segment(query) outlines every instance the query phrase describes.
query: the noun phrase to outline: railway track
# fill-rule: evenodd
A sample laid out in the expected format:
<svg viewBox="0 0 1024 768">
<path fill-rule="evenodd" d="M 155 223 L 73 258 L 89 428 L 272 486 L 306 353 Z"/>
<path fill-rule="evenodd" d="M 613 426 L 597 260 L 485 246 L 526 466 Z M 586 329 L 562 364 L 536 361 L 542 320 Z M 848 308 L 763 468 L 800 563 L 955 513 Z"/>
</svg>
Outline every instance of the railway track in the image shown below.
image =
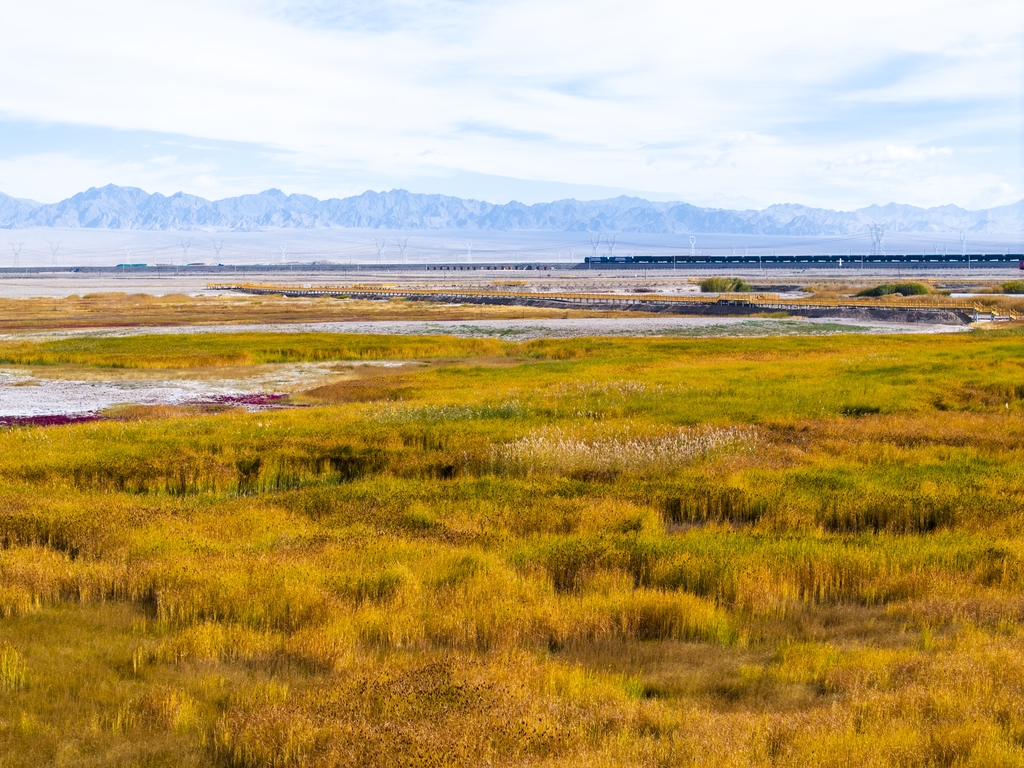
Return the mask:
<svg viewBox="0 0 1024 768">
<path fill-rule="evenodd" d="M 893 316 L 910 320 L 966 323 L 981 320 L 1018 320 L 1019 316 L 1011 312 L 996 314 L 991 309 L 970 303 L 936 304 L 925 300 L 903 299 L 898 302 L 830 301 L 783 298 L 777 294 L 762 293 L 720 294 L 701 296 L 680 296 L 562 292 L 541 293 L 520 291 L 439 289 L 435 288 L 401 288 L 367 285 L 323 286 L 305 286 L 239 283 L 208 284 L 209 289 L 260 295 L 274 294 L 297 297 L 342 296 L 375 300 L 399 298 L 413 300 L 569 308 L 611 309 L 689 314 L 755 314 L 765 312 L 784 311 L 795 315 L 814 316 L 829 313 L 845 316 Z"/>
</svg>

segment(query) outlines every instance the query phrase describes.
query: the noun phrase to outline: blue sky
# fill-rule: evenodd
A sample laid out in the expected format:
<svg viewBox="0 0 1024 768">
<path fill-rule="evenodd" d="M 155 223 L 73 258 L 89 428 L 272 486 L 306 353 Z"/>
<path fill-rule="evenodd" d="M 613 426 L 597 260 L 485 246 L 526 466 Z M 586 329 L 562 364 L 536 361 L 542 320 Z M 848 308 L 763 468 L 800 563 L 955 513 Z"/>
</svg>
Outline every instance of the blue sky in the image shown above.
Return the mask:
<svg viewBox="0 0 1024 768">
<path fill-rule="evenodd" d="M 274 188 L 328 197 L 397 187 L 505 202 L 605 197 L 626 193 L 726 207 L 763 207 L 781 201 L 844 209 L 889 202 L 983 208 L 1024 199 L 1024 5 L 1015 1 L 864 0 L 856 3 L 783 2 L 608 2 L 604 0 L 386 0 L 376 3 L 205 0 L 80 2 L 39 0 L 4 9 L 5 42 L 0 55 L 0 191 L 48 203 L 109 181 L 169 194 L 180 190 L 213 198 Z"/>
</svg>

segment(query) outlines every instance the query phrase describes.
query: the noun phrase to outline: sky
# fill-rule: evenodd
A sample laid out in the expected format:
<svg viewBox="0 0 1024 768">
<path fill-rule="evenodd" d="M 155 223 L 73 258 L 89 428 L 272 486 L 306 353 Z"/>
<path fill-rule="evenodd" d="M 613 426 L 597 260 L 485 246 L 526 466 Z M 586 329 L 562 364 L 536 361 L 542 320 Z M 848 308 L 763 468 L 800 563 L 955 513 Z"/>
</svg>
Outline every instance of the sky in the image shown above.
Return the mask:
<svg viewBox="0 0 1024 768">
<path fill-rule="evenodd" d="M 621 194 L 729 208 L 760 208 L 780 202 L 847 210 L 895 201 L 928 207 L 949 204 L 977 210 L 1024 199 L 1024 2 L 996 0 L 747 1 L 395 0 L 353 2 L 261 0 L 33 0 L 4 0 L 0 69 L 0 192 L 51 203 L 93 186 L 115 183 L 167 194 L 182 191 L 213 199 L 274 188 L 326 198 L 397 188 L 499 202 L 605 198 Z"/>
</svg>

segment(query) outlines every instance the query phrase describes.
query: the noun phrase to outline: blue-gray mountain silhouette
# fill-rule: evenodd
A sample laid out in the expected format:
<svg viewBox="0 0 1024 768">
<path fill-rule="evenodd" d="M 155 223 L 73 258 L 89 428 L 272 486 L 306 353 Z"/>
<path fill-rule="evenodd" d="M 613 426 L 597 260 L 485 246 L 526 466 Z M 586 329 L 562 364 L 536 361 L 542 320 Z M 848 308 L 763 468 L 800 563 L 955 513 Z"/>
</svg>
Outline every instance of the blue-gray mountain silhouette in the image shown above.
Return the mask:
<svg viewBox="0 0 1024 768">
<path fill-rule="evenodd" d="M 731 210 L 700 207 L 681 202 L 654 202 L 627 196 L 595 201 L 562 200 L 531 205 L 514 202 L 502 205 L 441 195 L 411 193 L 404 190 L 365 193 L 350 198 L 321 200 L 307 195 L 287 195 L 277 189 L 215 201 L 179 192 L 173 195 L 150 194 L 140 189 L 112 185 L 91 189 L 55 204 L 41 204 L 0 194 L 0 228 L 93 228 L 161 231 L 219 229 L 250 231 L 271 228 L 359 228 L 409 230 L 472 230 L 609 231 L 658 234 L 723 234 L 832 236 L 862 234 L 875 222 L 886 222 L 890 232 L 959 232 L 1005 234 L 1024 233 L 1024 200 L 1008 206 L 972 211 L 949 205 L 927 209 L 893 203 L 846 212 L 788 204 L 774 205 L 762 210 Z"/>
</svg>

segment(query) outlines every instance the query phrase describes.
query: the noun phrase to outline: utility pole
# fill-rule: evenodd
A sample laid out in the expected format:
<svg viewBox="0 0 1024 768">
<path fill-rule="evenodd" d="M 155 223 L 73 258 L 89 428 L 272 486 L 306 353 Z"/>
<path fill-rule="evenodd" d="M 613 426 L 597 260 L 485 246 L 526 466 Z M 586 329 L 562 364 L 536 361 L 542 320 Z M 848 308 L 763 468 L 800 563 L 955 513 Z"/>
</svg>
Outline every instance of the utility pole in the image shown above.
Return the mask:
<svg viewBox="0 0 1024 768">
<path fill-rule="evenodd" d="M 187 242 L 184 238 L 179 238 L 181 246 L 183 250 L 183 258 L 182 265 L 184 266 L 189 263 L 189 255 L 192 241 L 191 237 Z"/>
<path fill-rule="evenodd" d="M 596 260 L 598 256 L 598 251 L 600 244 L 601 237 L 600 233 L 594 233 L 588 232 L 592 249 L 592 260 Z"/>
<path fill-rule="evenodd" d="M 57 241 L 55 245 L 52 241 L 48 241 L 51 249 L 51 268 L 56 267 L 57 258 L 57 254 L 61 245 L 62 241 Z"/>
<path fill-rule="evenodd" d="M 887 227 L 887 223 L 876 223 L 871 226 L 871 231 L 873 247 L 873 255 L 881 256 L 885 257 L 884 242 L 884 237 Z"/>
<path fill-rule="evenodd" d="M 16 244 L 9 241 L 13 254 L 13 267 L 17 268 L 19 264 L 20 253 L 24 244 L 22 241 Z"/>
</svg>

